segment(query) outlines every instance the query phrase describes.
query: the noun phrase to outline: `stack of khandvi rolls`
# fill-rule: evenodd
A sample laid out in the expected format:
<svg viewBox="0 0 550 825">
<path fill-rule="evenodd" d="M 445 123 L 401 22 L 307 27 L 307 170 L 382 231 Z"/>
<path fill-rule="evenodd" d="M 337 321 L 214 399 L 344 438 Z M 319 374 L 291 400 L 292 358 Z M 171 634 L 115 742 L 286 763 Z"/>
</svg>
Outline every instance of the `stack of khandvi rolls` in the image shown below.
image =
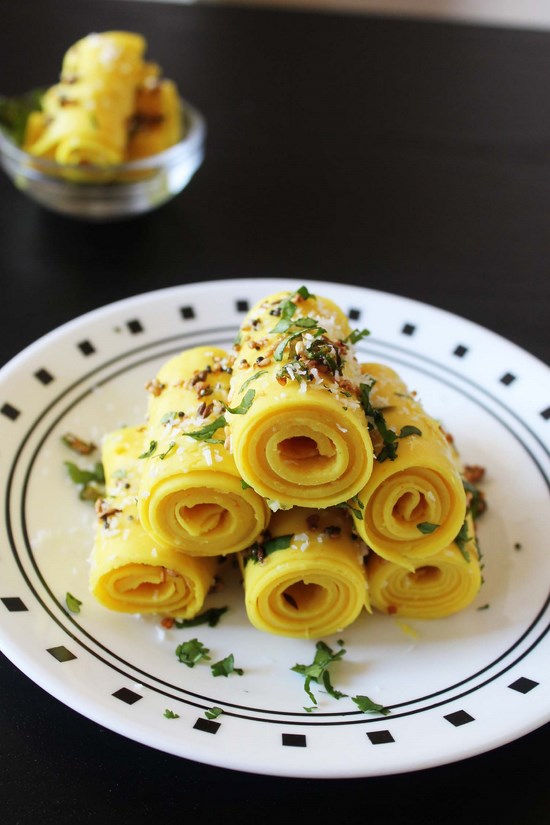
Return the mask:
<svg viewBox="0 0 550 825">
<path fill-rule="evenodd" d="M 481 587 L 481 570 L 473 517 L 454 444 L 388 365 L 359 362 L 355 345 L 368 331 L 352 330 L 344 313 L 334 302 L 301 289 L 267 296 L 247 313 L 231 351 L 205 346 L 188 349 L 167 362 L 148 383 L 149 400 L 143 425 L 108 434 L 102 444 L 107 494 L 97 503 L 98 525 L 92 558 L 91 587 L 98 600 L 111 609 L 189 618 L 199 612 L 214 581 L 219 557 L 234 556 L 241 572 L 246 614 L 255 629 L 290 637 L 317 638 L 345 629 L 366 611 L 428 620 L 454 614 L 471 603 Z"/>
<path fill-rule="evenodd" d="M 129 160 L 136 160 L 159 152 L 178 142 L 183 136 L 182 106 L 178 91 L 173 81 L 162 77 L 159 65 L 145 60 L 146 40 L 139 34 L 121 31 L 110 31 L 86 36 L 70 47 L 63 59 L 60 81 L 46 90 L 41 100 L 41 110 L 31 113 L 28 120 L 23 147 L 29 154 L 54 160 L 64 166 L 109 168 Z"/>
</svg>

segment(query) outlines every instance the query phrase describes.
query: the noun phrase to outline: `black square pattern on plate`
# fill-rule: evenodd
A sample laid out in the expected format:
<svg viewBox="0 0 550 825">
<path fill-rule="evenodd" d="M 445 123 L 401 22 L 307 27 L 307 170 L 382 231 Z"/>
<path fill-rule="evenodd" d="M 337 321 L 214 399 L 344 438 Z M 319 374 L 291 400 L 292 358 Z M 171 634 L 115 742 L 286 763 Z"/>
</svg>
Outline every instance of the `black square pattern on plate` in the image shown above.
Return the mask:
<svg viewBox="0 0 550 825">
<path fill-rule="evenodd" d="M 4 597 L 0 599 L 9 612 L 21 612 L 28 611 L 28 609 L 20 597 Z"/>
<path fill-rule="evenodd" d="M 410 323 L 405 323 L 402 328 L 401 330 L 402 334 L 406 335 L 411 336 L 414 334 L 416 330 L 416 326 Z"/>
<path fill-rule="evenodd" d="M 306 737 L 304 734 L 282 733 L 282 746 L 299 747 L 307 747 Z"/>
<path fill-rule="evenodd" d="M 183 319 L 187 320 L 195 318 L 195 312 L 193 306 L 182 306 L 180 309 L 180 313 Z"/>
<path fill-rule="evenodd" d="M 194 729 L 198 730 L 212 734 L 216 734 L 221 725 L 221 723 L 214 720 L 210 720 L 205 718 L 198 718 L 194 725 Z"/>
<path fill-rule="evenodd" d="M 59 646 L 48 648 L 47 651 L 49 653 L 59 662 L 65 662 L 73 660 L 77 658 L 75 654 L 74 654 L 63 645 L 59 645 Z"/>
<path fill-rule="evenodd" d="M 510 688 L 520 693 L 525 694 L 529 692 L 533 689 L 538 686 L 539 683 L 533 680 L 526 677 L 520 677 L 508 686 Z"/>
<path fill-rule="evenodd" d="M 393 743 L 395 741 L 390 731 L 386 729 L 382 729 L 382 730 L 367 732 L 367 735 L 371 743 L 375 745 Z"/>
<path fill-rule="evenodd" d="M 112 696 L 120 700 L 129 705 L 133 705 L 141 699 L 143 698 L 141 695 L 125 687 L 123 687 L 114 692 Z"/>
<path fill-rule="evenodd" d="M 34 373 L 35 376 L 42 384 L 47 385 L 53 381 L 54 379 L 50 372 L 44 368 L 38 369 L 38 371 Z"/>
<path fill-rule="evenodd" d="M 508 386 L 512 384 L 516 379 L 515 375 L 509 372 L 506 372 L 500 379 L 500 381 L 503 385 Z"/>
<path fill-rule="evenodd" d="M 88 356 L 96 352 L 95 348 L 89 340 L 85 340 L 78 343 L 78 347 L 84 356 Z"/>
<path fill-rule="evenodd" d="M 550 419 L 550 407 L 547 408 L 541 412 L 541 416 L 546 420 Z"/>
<path fill-rule="evenodd" d="M 244 299 L 238 299 L 235 304 L 237 312 L 246 313 L 249 309 L 249 304 L 248 300 Z"/>
<path fill-rule="evenodd" d="M 20 414 L 20 411 L 12 405 L 8 403 L 4 403 L 0 410 L 2 414 L 12 421 L 16 420 Z"/>
<path fill-rule="evenodd" d="M 350 320 L 356 321 L 360 319 L 361 315 L 361 310 L 355 308 L 351 308 L 348 313 L 348 316 Z"/>
<path fill-rule="evenodd" d="M 133 319 L 127 322 L 127 326 L 131 334 L 135 334 L 143 332 L 143 327 L 141 323 L 138 319 Z"/>
<path fill-rule="evenodd" d="M 457 727 L 467 724 L 474 721 L 474 717 L 473 717 L 464 710 L 460 710 L 444 716 L 444 718 L 454 726 Z"/>
<path fill-rule="evenodd" d="M 461 358 L 465 356 L 468 351 L 467 347 L 461 344 L 457 346 L 453 352 L 454 355 Z"/>
</svg>

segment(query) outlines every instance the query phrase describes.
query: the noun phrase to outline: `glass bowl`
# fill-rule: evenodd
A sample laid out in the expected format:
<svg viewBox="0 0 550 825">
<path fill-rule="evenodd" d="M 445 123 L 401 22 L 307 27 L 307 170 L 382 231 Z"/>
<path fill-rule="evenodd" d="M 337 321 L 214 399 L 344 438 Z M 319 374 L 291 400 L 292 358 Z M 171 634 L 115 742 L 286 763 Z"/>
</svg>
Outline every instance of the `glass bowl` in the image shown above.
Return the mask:
<svg viewBox="0 0 550 825">
<path fill-rule="evenodd" d="M 46 208 L 72 217 L 97 221 L 106 221 L 138 215 L 159 207 L 183 190 L 203 161 L 205 150 L 206 125 L 203 116 L 193 107 L 183 100 L 186 130 L 185 137 L 178 143 L 158 154 L 105 169 L 91 166 L 64 166 L 53 161 L 36 157 L 22 150 L 0 129 L 0 163 L 17 188 Z"/>
</svg>

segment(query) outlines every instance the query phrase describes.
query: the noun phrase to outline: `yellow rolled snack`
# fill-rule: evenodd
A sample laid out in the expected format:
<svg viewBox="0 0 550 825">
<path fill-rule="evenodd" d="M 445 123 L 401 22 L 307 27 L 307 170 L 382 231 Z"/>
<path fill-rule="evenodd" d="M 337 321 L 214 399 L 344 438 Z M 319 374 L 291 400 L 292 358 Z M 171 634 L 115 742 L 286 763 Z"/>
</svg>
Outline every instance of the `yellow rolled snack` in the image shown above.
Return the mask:
<svg viewBox="0 0 550 825">
<path fill-rule="evenodd" d="M 136 160 L 156 154 L 179 142 L 183 136 L 183 114 L 181 101 L 176 84 L 168 79 L 149 78 L 136 89 L 135 110 L 130 125 L 127 152 L 127 161 Z"/>
<path fill-rule="evenodd" d="M 71 46 L 64 57 L 60 82 L 48 90 L 41 101 L 45 119 L 45 128 L 36 140 L 26 139 L 25 148 L 29 153 L 42 157 L 53 157 L 60 164 L 108 167 L 122 162 L 125 158 L 128 121 L 134 110 L 136 90 L 143 76 L 143 55 L 146 44 L 142 36 L 134 33 L 115 31 L 89 35 Z"/>
<path fill-rule="evenodd" d="M 423 559 L 450 545 L 461 529 L 466 513 L 466 497 L 455 453 L 438 422 L 429 416 L 396 373 L 389 366 L 378 364 L 364 364 L 362 368 L 364 383 L 372 387 L 370 394 L 371 405 L 382 414 L 386 428 L 398 436 L 390 446 L 384 444 L 380 428 L 371 430 L 377 456 L 371 477 L 354 502 L 350 502 L 358 533 L 379 556 L 413 570 L 417 559 Z M 396 451 L 393 459 L 384 455 Z M 421 435 L 410 430 L 414 427 Z"/>
<path fill-rule="evenodd" d="M 98 522 L 91 560 L 90 579 L 91 592 L 102 605 L 113 611 L 130 613 L 155 614 L 188 619 L 194 617 L 201 609 L 214 580 L 216 562 L 214 558 L 192 558 L 171 547 L 154 543 L 140 525 L 137 510 L 137 498 L 140 468 L 138 456 L 142 448 L 143 436 L 142 428 L 123 428 L 106 435 L 102 448 L 102 457 L 106 480 L 107 495 L 97 503 Z"/>
<path fill-rule="evenodd" d="M 271 513 L 263 499 L 243 483 L 227 446 L 224 415 L 231 371 L 226 352 L 215 347 L 197 347 L 185 351 L 165 364 L 149 387 L 150 395 L 147 429 L 142 450 L 150 456 L 143 458 L 139 498 L 139 513 L 142 524 L 153 540 L 180 548 L 185 553 L 202 556 L 223 555 L 236 552 L 251 544 L 267 525 Z"/>
<path fill-rule="evenodd" d="M 317 638 L 342 630 L 356 620 L 364 608 L 370 609 L 366 574 L 363 558 L 366 549 L 353 530 L 353 523 L 341 508 L 330 508 L 319 511 L 312 508 L 295 508 L 287 511 L 279 511 L 272 517 L 268 537 L 241 555 L 246 612 L 251 623 L 256 629 L 283 636 L 301 638 Z"/>
<path fill-rule="evenodd" d="M 241 327 L 236 346 L 230 397 L 233 408 L 249 402 L 247 414 L 229 415 L 232 449 L 236 465 L 244 480 L 261 495 L 281 507 L 300 506 L 328 507 L 342 502 L 355 495 L 366 483 L 372 471 L 373 453 L 364 415 L 357 397 L 358 365 L 349 338 L 351 331 L 344 313 L 331 300 L 310 295 L 304 287 L 294 293 L 285 292 L 270 296 L 258 303 L 248 314 Z"/>
<path fill-rule="evenodd" d="M 374 608 L 382 612 L 399 617 L 417 619 L 437 619 L 457 613 L 470 605 L 480 590 L 482 578 L 472 518 L 468 517 L 466 521 L 466 533 L 458 543 L 453 543 L 426 559 L 415 559 L 412 570 L 381 558 L 372 552 L 368 557 L 367 570 L 371 603 Z"/>
</svg>

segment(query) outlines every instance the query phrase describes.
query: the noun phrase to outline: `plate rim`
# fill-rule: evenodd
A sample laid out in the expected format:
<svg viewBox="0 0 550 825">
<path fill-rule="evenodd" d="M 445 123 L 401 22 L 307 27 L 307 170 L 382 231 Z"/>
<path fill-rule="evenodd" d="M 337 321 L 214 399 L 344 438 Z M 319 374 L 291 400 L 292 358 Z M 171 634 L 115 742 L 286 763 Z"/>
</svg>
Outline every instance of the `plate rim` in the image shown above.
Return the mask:
<svg viewBox="0 0 550 825">
<path fill-rule="evenodd" d="M 70 320 L 51 330 L 27 346 L 4 364 L 0 370 L 0 384 L 4 383 L 27 360 L 52 343 L 77 329 L 125 309 L 140 305 L 152 297 L 161 302 L 165 302 L 174 296 L 195 290 L 215 289 L 219 287 L 231 287 L 234 293 L 242 287 L 250 289 L 252 279 L 246 278 L 194 282 L 143 292 L 100 306 Z M 334 287 L 356 291 L 367 296 L 372 293 L 387 298 L 403 301 L 408 305 L 420 307 L 476 329 L 484 335 L 493 338 L 500 346 L 505 345 L 517 351 L 523 359 L 529 358 L 537 368 L 548 369 L 547 365 L 533 354 L 499 334 L 467 318 L 436 306 L 402 295 L 350 284 L 319 281 L 313 279 L 262 278 L 252 281 L 258 290 L 278 284 L 281 289 L 293 288 L 304 281 L 313 288 Z M 299 776 L 315 778 L 336 778 L 373 776 L 419 770 L 459 761 L 474 755 L 492 750 L 518 738 L 540 727 L 550 720 L 550 706 L 545 720 L 525 724 L 519 733 L 515 730 L 511 735 L 503 733 L 499 739 L 488 746 L 481 742 L 475 747 L 469 746 L 463 754 L 443 760 L 435 756 L 421 764 L 395 770 L 390 767 L 375 773 L 362 770 L 351 774 L 348 768 L 342 773 L 335 771 L 334 766 L 325 774 L 316 770 L 312 773 L 304 772 Z M 218 761 L 185 754 L 159 745 L 154 736 L 147 741 L 144 737 L 137 739 L 127 732 L 123 724 L 117 726 L 111 722 L 109 728 L 126 738 L 180 757 L 220 767 L 265 775 L 286 776 L 296 776 L 295 772 L 289 773 L 264 769 L 258 770 L 258 766 L 227 764 L 225 760 Z M 3 642 L 2 650 L 9 660 L 25 675 L 50 694 L 85 717 L 99 724 L 105 724 L 104 718 L 74 705 L 74 697 L 65 698 L 46 687 L 44 683 L 19 665 L 17 658 L 18 651 L 14 650 L 14 656 L 6 653 L 3 623 L 0 621 L 0 638 Z M 128 351 L 121 344 L 120 353 Z"/>
</svg>

